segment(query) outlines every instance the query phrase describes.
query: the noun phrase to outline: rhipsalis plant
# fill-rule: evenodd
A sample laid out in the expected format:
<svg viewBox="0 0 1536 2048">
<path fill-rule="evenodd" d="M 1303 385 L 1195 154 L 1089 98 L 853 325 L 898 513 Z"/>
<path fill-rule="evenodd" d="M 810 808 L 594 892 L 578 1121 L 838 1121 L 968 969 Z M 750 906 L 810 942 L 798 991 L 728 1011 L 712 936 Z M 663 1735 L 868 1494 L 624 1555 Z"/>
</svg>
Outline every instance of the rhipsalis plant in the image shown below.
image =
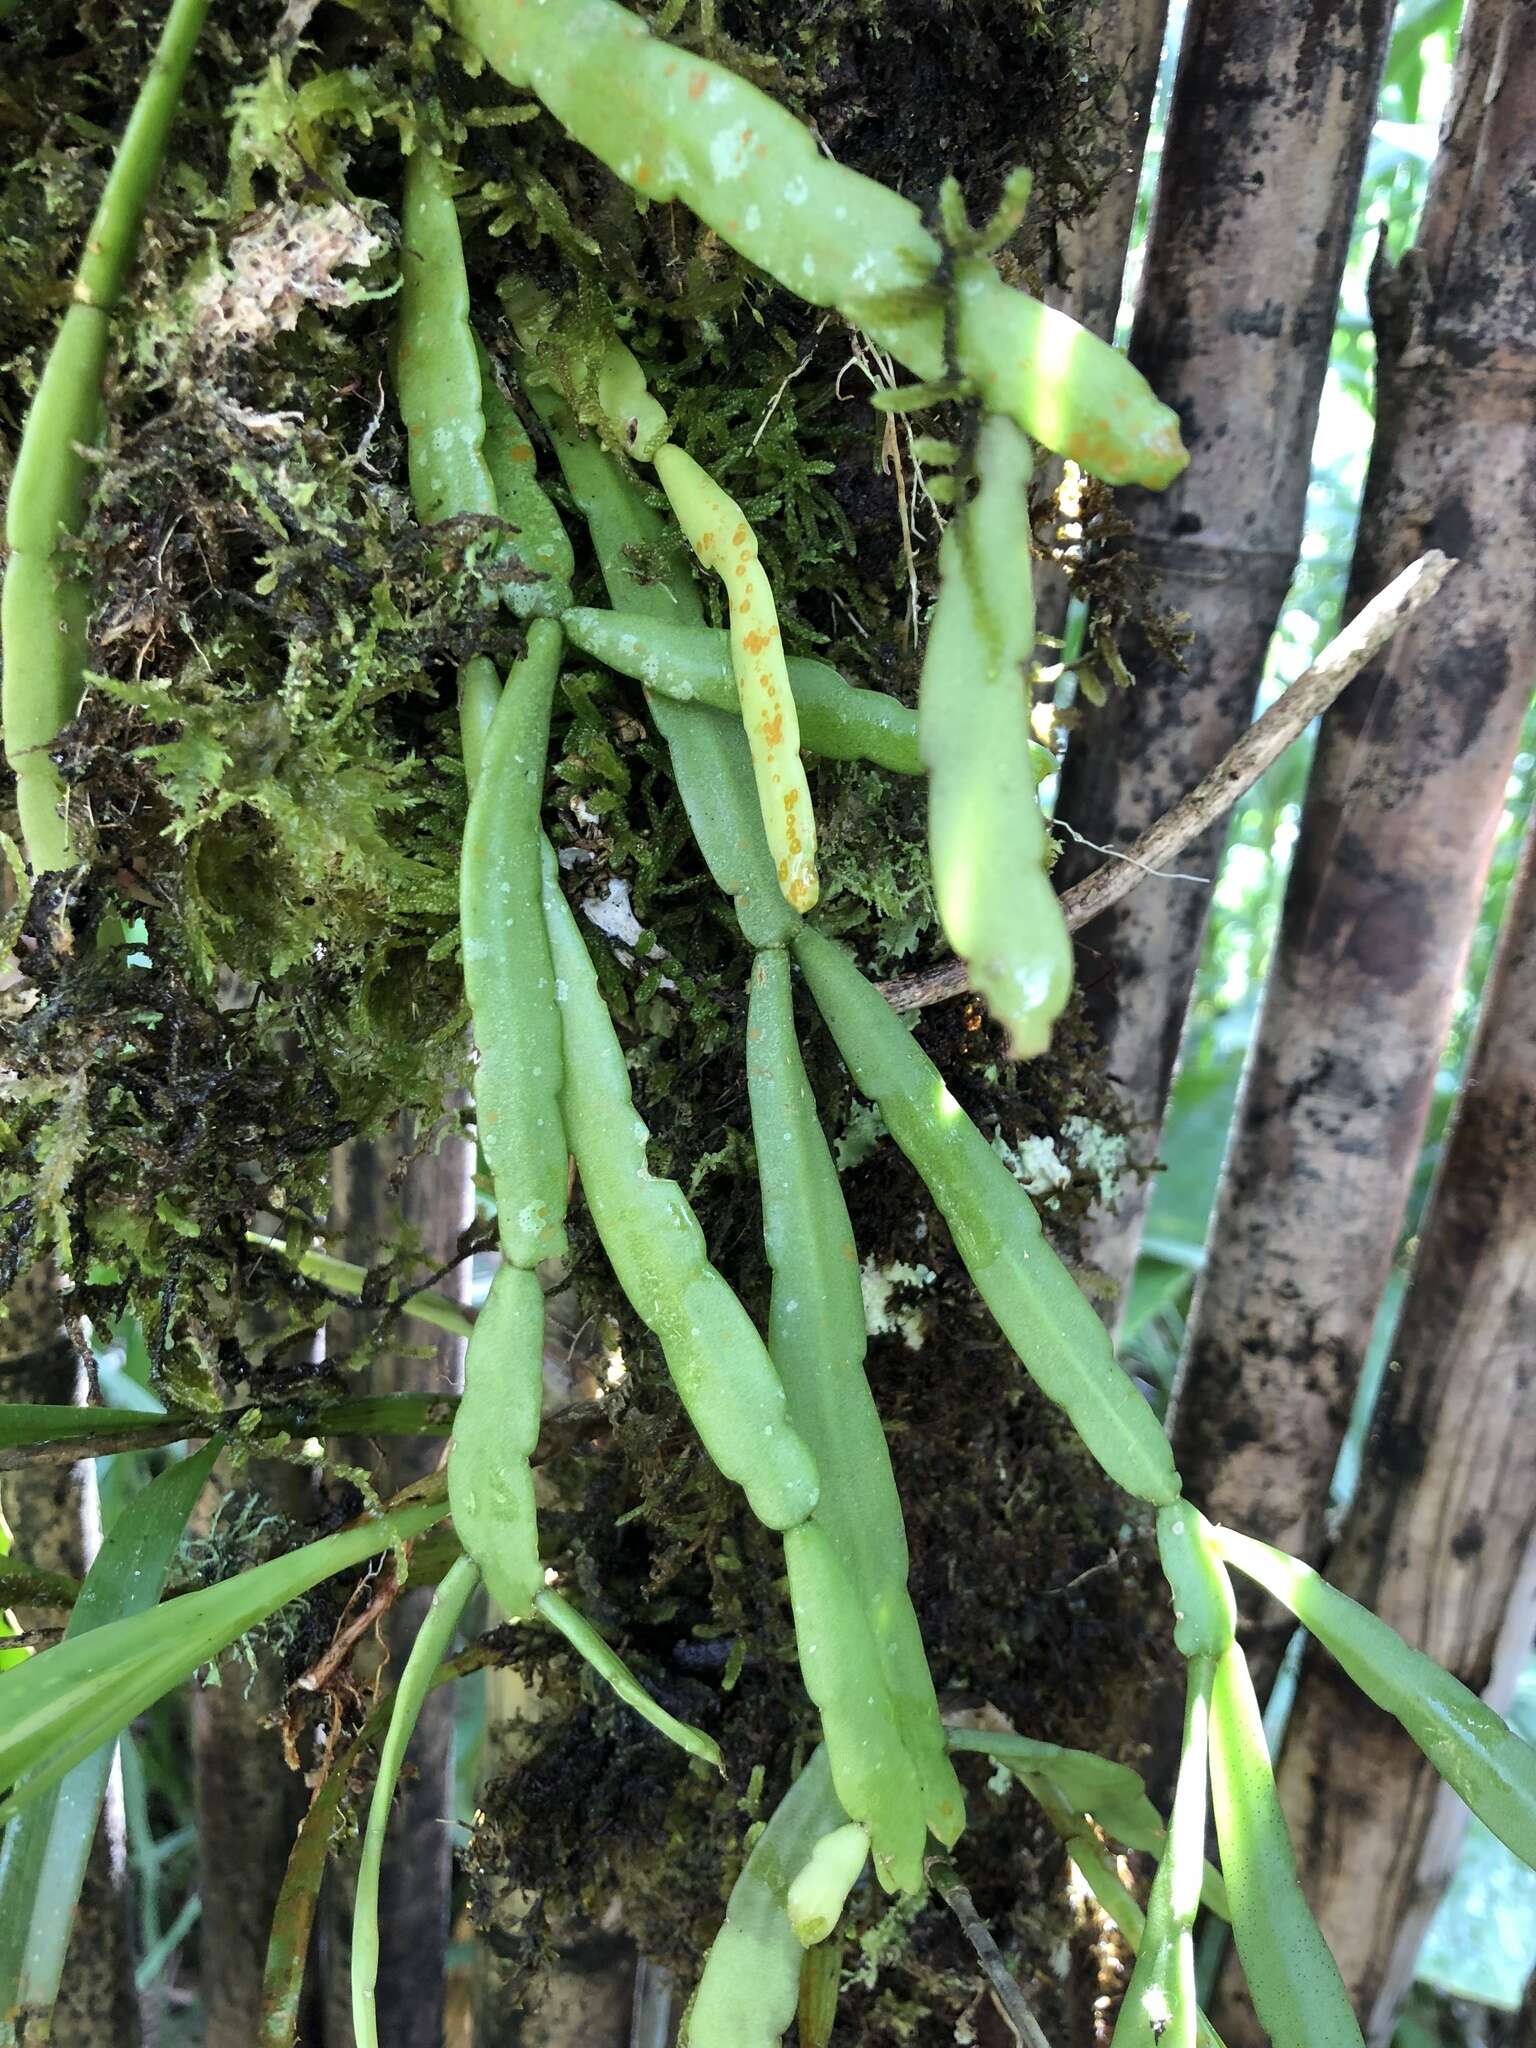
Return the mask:
<svg viewBox="0 0 1536 2048">
<path fill-rule="evenodd" d="M 459 950 L 473 1048 L 473 1122 L 501 1260 L 473 1329 L 443 1485 L 255 1569 L 70 1639 L 0 1676 L 0 1813 L 18 1812 L 221 1647 L 326 1576 L 416 1538 L 451 1511 L 456 1551 L 396 1693 L 367 1831 L 352 1958 L 358 2041 L 374 2039 L 378 1879 L 389 1800 L 422 1701 L 481 1582 L 506 1619 L 554 1628 L 622 1702 L 701 1764 L 721 1761 L 714 1739 L 665 1710 L 553 1580 L 541 1547 L 532 1465 L 542 1421 L 547 1292 L 571 1258 L 571 1186 L 635 1318 L 654 1338 L 704 1455 L 779 1542 L 798 1663 L 822 1738 L 745 1860 L 683 2027 L 689 2048 L 768 2048 L 792 2022 L 807 1971 L 835 1983 L 823 1954 L 869 1861 L 885 1892 L 918 1897 L 932 1840 L 964 1865 L 966 1813 L 911 1592 L 906 1524 L 865 1363 L 859 1250 L 804 1058 L 795 973 L 850 1074 L 920 1178 L 1019 1368 L 1062 1413 L 1108 1478 L 1153 1514 L 1189 1683 L 1179 1784 L 1166 1833 L 1125 1767 L 1019 1737 L 954 1737 L 1005 1761 L 1110 1888 L 1094 1827 L 1160 1855 L 1116 2047 L 1211 2040 L 1194 2000 L 1192 1929 L 1202 1900 L 1221 1895 L 1202 1858 L 1208 1778 L 1232 1922 L 1261 2021 L 1281 2048 L 1360 2039 L 1329 1955 L 1301 1897 L 1234 1619 L 1227 1560 L 1280 1596 L 1516 1851 L 1536 1862 L 1536 1756 L 1508 1727 L 1386 1628 L 1281 1554 L 1207 1525 L 1184 1497 L 1167 1440 L 1012 1171 L 835 933 L 806 922 L 820 889 L 807 754 L 927 776 L 933 887 L 940 921 L 1018 1057 L 1042 1051 L 1067 999 L 1071 959 L 1035 789 L 1027 678 L 1033 643 L 1028 487 L 1037 443 L 1109 481 L 1165 486 L 1184 464 L 1175 420 L 1123 357 L 1001 278 L 990 253 L 1023 204 L 1016 180 L 992 229 L 972 235 L 949 188 L 935 237 L 912 202 L 829 159 L 794 115 L 729 69 L 662 40 L 612 0 L 443 0 L 456 36 L 646 203 L 678 202 L 780 286 L 849 323 L 923 380 L 888 403 L 946 402 L 959 424 L 917 711 L 846 681 L 827 663 L 789 657 L 765 556 L 771 533 L 681 444 L 644 361 L 593 303 L 505 260 L 501 301 L 476 304 L 464 255 L 453 136 L 424 63 L 403 127 L 400 263 L 392 372 L 421 547 L 461 592 L 456 628 L 459 759 L 469 796 L 457 861 Z M 754 959 L 736 1020 L 771 1288 L 765 1336 L 719 1264 L 687 1190 L 660 1166 L 600 970 L 569 901 L 546 801 L 552 710 L 577 652 L 639 682 L 704 863 Z M 76 292 L 26 426 L 8 512 L 5 711 L 26 853 L 36 877 L 92 852 L 71 830 L 50 749 L 80 701 L 83 624 L 67 548 L 81 521 L 108 334 L 201 9 L 175 0 L 161 58 L 123 142 Z M 580 550 L 590 549 L 612 608 L 574 604 Z M 351 1274 L 296 1246 L 317 1282 Z M 723 585 L 722 628 L 705 621 L 709 577 Z"/>
</svg>

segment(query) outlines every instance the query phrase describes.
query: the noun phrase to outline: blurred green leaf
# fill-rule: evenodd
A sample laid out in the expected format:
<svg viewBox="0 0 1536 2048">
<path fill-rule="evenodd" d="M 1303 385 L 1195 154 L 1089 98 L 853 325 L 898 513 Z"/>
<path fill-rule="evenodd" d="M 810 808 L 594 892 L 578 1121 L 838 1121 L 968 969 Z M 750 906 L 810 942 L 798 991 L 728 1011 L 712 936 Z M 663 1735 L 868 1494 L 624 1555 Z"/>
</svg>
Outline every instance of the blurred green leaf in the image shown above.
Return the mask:
<svg viewBox="0 0 1536 2048">
<path fill-rule="evenodd" d="M 85 1757 L 11 1823 L 0 1856 L 0 2010 L 46 2024 L 57 1998 L 74 1912 L 111 1770 L 114 1746 L 110 1741 Z M 104 1538 L 73 1606 L 65 1637 L 69 1642 L 149 1609 L 157 1601 L 190 1515 L 221 1447 L 213 1441 L 196 1456 L 174 1464 L 126 1505 Z M 13 1688 L 28 1677 L 28 1666 L 10 1673 Z"/>
<path fill-rule="evenodd" d="M 381 1517 L 371 1518 L 219 1583 L 65 1641 L 0 1676 L 0 1784 L 10 1788 L 0 1816 L 6 1820 L 29 1805 L 90 1752 L 122 1730 L 141 1711 L 273 1613 L 329 1577 L 418 1534 L 446 1515 L 445 1500 L 402 1506 Z"/>
</svg>

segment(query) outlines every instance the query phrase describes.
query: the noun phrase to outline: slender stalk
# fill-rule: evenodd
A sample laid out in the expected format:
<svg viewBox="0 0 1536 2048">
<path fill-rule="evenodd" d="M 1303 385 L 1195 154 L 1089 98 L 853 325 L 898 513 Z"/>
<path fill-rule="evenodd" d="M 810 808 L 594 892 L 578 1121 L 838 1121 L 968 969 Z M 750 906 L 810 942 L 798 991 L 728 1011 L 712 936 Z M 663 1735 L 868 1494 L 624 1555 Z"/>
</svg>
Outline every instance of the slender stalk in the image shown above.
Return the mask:
<svg viewBox="0 0 1536 2048">
<path fill-rule="evenodd" d="M 188 66 L 210 0 L 173 0 L 160 41 L 125 129 L 86 241 L 70 305 L 44 369 L 25 425 L 7 503 L 5 537 L 10 552 L 0 610 L 5 657 L 0 687 L 6 757 L 15 772 L 22 841 L 35 873 L 70 865 L 76 854 L 63 809 L 65 789 L 49 750 L 78 709 L 83 686 L 87 597 L 68 544 L 82 531 L 96 449 L 103 431 L 101 389 L 110 336 L 110 315 L 120 300 L 133 261 L 147 196 L 158 172 Z"/>
<path fill-rule="evenodd" d="M 429 1612 L 416 1634 L 396 1694 L 382 1750 L 358 1874 L 352 1945 L 353 2024 L 357 2048 L 378 2048 L 375 1994 L 379 1965 L 379 1884 L 391 1803 L 410 1740 L 466 1604 L 480 1582 L 479 1567 L 465 1555 L 458 1560 L 434 1595 Z"/>
</svg>

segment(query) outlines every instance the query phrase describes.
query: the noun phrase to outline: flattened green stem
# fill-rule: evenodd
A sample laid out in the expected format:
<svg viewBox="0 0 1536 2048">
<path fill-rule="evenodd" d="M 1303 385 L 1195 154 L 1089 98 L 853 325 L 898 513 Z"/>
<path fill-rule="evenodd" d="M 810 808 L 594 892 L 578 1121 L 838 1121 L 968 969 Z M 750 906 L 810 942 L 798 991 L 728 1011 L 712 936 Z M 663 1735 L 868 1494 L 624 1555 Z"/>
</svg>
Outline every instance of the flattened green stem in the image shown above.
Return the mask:
<svg viewBox="0 0 1536 2048">
<path fill-rule="evenodd" d="M 715 1745 L 658 1709 L 590 1624 L 544 1587 L 530 1460 L 538 1441 L 542 1401 L 543 1299 L 533 1267 L 563 1252 L 569 1161 L 559 1095 L 565 1053 L 542 901 L 540 812 L 552 695 L 564 641 L 557 623 L 536 616 L 529 627 L 527 652 L 502 689 L 491 661 L 477 657 L 460 671 L 460 728 L 471 799 L 461 863 L 461 919 L 466 983 L 479 1055 L 475 1097 L 480 1140 L 497 1194 L 499 1230 L 505 1257 L 465 1358 L 465 1389 L 450 1450 L 448 1484 L 458 1534 L 483 1571 L 491 1595 L 515 1619 L 539 1608 L 623 1699 L 674 1740 L 718 1763 Z M 523 611 L 568 605 L 572 552 L 555 509 L 536 481 L 530 443 L 470 328 L 462 248 L 447 173 L 420 148 L 408 162 L 402 322 L 396 365 L 402 408 L 413 431 L 411 483 L 421 517 L 436 519 L 489 508 L 519 528 L 519 551 L 550 580 L 512 601 Z"/>
<path fill-rule="evenodd" d="M 749 745 L 758 805 L 780 891 L 796 911 L 809 910 L 817 899 L 814 816 L 799 748 L 799 725 L 771 586 L 760 562 L 757 539 L 741 508 L 685 450 L 666 442 L 667 416 L 648 393 L 642 368 L 624 344 L 611 336 L 597 362 L 598 427 L 606 445 L 652 461 L 674 514 L 701 564 L 721 577 L 728 605 L 730 658 L 740 714 Z"/>
<path fill-rule="evenodd" d="M 1223 1557 L 1270 1592 L 1316 1637 L 1371 1700 L 1397 1720 L 1442 1778 L 1501 1841 L 1529 1867 L 1536 1869 L 1536 1750 L 1478 1696 L 1428 1656 L 1414 1649 L 1387 1623 L 1327 1583 L 1311 1567 L 1270 1546 L 1223 1527 L 1212 1530 L 1212 1540 Z"/>
<path fill-rule="evenodd" d="M 571 551 L 554 508 L 538 484 L 526 436 L 498 389 L 470 323 L 470 300 L 450 166 L 420 139 L 405 162 L 402 208 L 401 291 L 392 367 L 406 433 L 411 492 L 418 517 L 426 524 L 467 517 L 501 519 L 517 532 L 492 537 L 487 550 L 504 601 L 518 617 L 557 616 L 570 602 Z"/>
<path fill-rule="evenodd" d="M 1199 2027 L 1192 1934 L 1200 1903 L 1206 1811 L 1209 1712 L 1215 1665 L 1212 1655 L 1195 1655 L 1189 1664 L 1183 1744 L 1168 1834 L 1151 1891 L 1137 1963 L 1118 2018 L 1112 2048 L 1198 2048 Z"/>
<path fill-rule="evenodd" d="M 719 1748 L 710 1736 L 673 1716 L 653 1700 L 590 1622 L 559 1594 L 548 1590 L 541 1592 L 536 1603 L 538 1613 L 562 1635 L 623 1702 L 640 1715 L 650 1725 L 687 1752 L 719 1770 L 724 1770 Z"/>
<path fill-rule="evenodd" d="M 1156 1526 L 1160 1560 L 1174 1600 L 1176 1646 L 1184 1657 L 1217 1657 L 1224 1653 L 1235 1637 L 1236 1611 L 1232 1589 L 1216 1545 L 1215 1532 L 1198 1510 L 1182 1498 L 1158 1511 Z"/>
<path fill-rule="evenodd" d="M 809 1948 L 828 1938 L 840 1920 L 849 1896 L 869 1859 L 870 1841 L 867 1829 L 852 1821 L 822 1837 L 789 1888 L 786 1902 L 789 1918 L 802 1945 Z"/>
<path fill-rule="evenodd" d="M 568 1155 L 559 1102 L 563 1071 L 562 1038 L 543 912 L 540 873 L 540 821 L 552 697 L 564 643 L 558 624 L 541 618 L 529 626 L 527 655 L 514 667 L 498 702 L 469 806 L 460 865 L 460 911 L 465 982 L 478 1054 L 474 1092 L 477 1133 L 497 1191 L 499 1233 L 504 1254 L 525 1268 L 564 1253 Z"/>
<path fill-rule="evenodd" d="M 531 1463 L 539 1436 L 543 1394 L 544 1302 L 538 1275 L 505 1261 L 497 1270 L 465 1357 L 465 1390 L 456 1415 L 447 1468 L 449 1498 L 458 1537 L 483 1572 L 490 1594 L 511 1619 L 527 1619 L 544 1587 Z"/>
<path fill-rule="evenodd" d="M 535 449 L 516 411 L 499 386 L 487 354 L 477 340 L 476 349 L 485 432 L 482 453 L 492 480 L 499 515 L 516 530 L 518 551 L 525 565 L 549 579 L 542 598 L 551 615 L 563 615 L 570 605 L 574 560 L 572 545 L 558 511 L 538 480 Z"/>
<path fill-rule="evenodd" d="M 561 618 L 569 643 L 611 668 L 679 701 L 694 701 L 728 714 L 740 710 L 726 630 L 623 612 L 575 606 Z M 786 666 L 799 717 L 801 742 L 808 751 L 831 759 L 868 761 L 898 774 L 915 775 L 923 771 L 917 744 L 917 713 L 882 692 L 851 686 L 834 668 L 820 661 L 790 657 Z"/>
<path fill-rule="evenodd" d="M 926 1828 L 921 1790 L 912 1759 L 905 1749 L 881 1672 L 879 1653 L 854 1581 L 824 1530 L 814 1518 L 784 1532 L 784 1547 L 799 1659 L 806 1690 L 819 1711 L 838 1799 L 850 1816 L 867 1827 L 877 1874 L 886 1890 L 914 1893 L 922 1888 Z"/>
<path fill-rule="evenodd" d="M 458 679 L 458 705 L 461 742 L 467 785 L 472 792 L 479 778 L 484 756 L 502 693 L 501 680 L 490 657 L 476 656 L 460 668 Z"/>
<path fill-rule="evenodd" d="M 1035 791 L 1025 670 L 1034 641 L 1027 491 L 1033 459 L 1025 437 L 1010 420 L 996 416 L 983 423 L 975 455 L 981 488 L 947 525 L 940 547 L 940 588 L 923 661 L 919 711 L 919 742 L 929 777 L 929 837 L 936 902 L 946 935 L 992 1015 L 1004 1027 L 1013 1058 L 1043 1053 L 1071 990 L 1073 951 L 1062 909 L 1047 872 L 1048 839 Z"/>
<path fill-rule="evenodd" d="M 62 807 L 64 786 L 48 751 L 79 708 L 84 679 L 87 594 L 67 544 L 82 530 L 95 455 L 104 427 L 101 391 L 109 340 L 109 316 L 120 299 L 133 261 L 148 195 L 159 170 L 192 53 L 207 12 L 208 0 L 173 0 L 159 42 L 119 145 L 78 265 L 73 303 L 66 313 L 28 413 L 7 501 L 5 535 L 9 556 L 0 603 L 0 642 L 5 650 L 0 705 L 7 759 L 16 775 L 21 839 L 35 874 L 70 865 L 75 855 Z"/>
<path fill-rule="evenodd" d="M 1211 1699 L 1210 1728 L 1212 1805 L 1237 1947 L 1259 2020 L 1276 2048 L 1361 2048 L 1361 2034 L 1335 1962 L 1302 1894 L 1286 1825 L 1276 1790 L 1260 1712 L 1241 1647 L 1234 1643 L 1218 1661 Z"/>
<path fill-rule="evenodd" d="M 739 715 L 725 718 L 701 704 L 677 702 L 648 686 L 647 705 L 669 748 L 680 794 L 706 865 L 719 888 L 732 900 L 744 937 L 753 948 L 782 944 L 799 922 L 780 889 L 758 810 L 749 748 Z M 660 581 L 647 581 L 638 567 L 637 551 L 654 558 L 672 537 L 662 518 L 646 502 L 639 486 L 593 436 L 583 434 L 558 395 L 532 375 L 524 385 L 550 436 L 565 479 L 588 526 L 608 593 L 617 608 L 688 625 L 702 625 L 703 609 L 697 587 L 682 561 Z"/>
<path fill-rule="evenodd" d="M 964 1798 L 950 1763 L 932 1681 L 907 1586 L 908 1554 L 903 1517 L 883 1428 L 864 1372 L 866 1333 L 857 1251 L 832 1157 L 811 1096 L 795 1032 L 787 958 L 775 949 L 759 954 L 754 965 L 747 1031 L 748 1079 L 769 1265 L 774 1273 L 769 1315 L 769 1350 L 784 1386 L 791 1420 L 810 1446 L 823 1482 L 815 1518 L 853 1581 L 878 1649 L 883 1676 L 872 1674 L 874 1684 L 889 1695 L 904 1745 L 919 1775 L 927 1826 L 949 1847 L 964 1825 Z"/>
<path fill-rule="evenodd" d="M 612 0 L 552 0 L 515 8 L 497 0 L 435 0 L 438 10 L 509 83 L 534 91 L 567 130 L 637 193 L 654 200 L 679 199 L 751 262 L 813 305 L 836 308 L 925 380 L 949 376 L 944 290 L 937 281 L 942 251 L 911 202 L 822 156 L 809 129 L 760 91 L 724 68 L 668 45 Z M 954 363 L 992 411 L 1010 414 L 1026 432 L 1109 481 L 1165 486 L 1186 464 L 1176 421 L 1126 359 L 1065 317 L 1005 285 L 984 256 L 972 256 L 954 264 Z"/>
<path fill-rule="evenodd" d="M 368 1278 L 368 1268 L 312 1248 L 290 1256 L 286 1240 L 247 1230 L 245 1241 L 278 1254 L 291 1262 L 302 1273 L 335 1291 L 361 1298 Z M 467 1337 L 473 1332 L 475 1317 L 452 1299 L 433 1290 L 418 1290 L 399 1300 L 402 1313 L 459 1337 Z"/>
<path fill-rule="evenodd" d="M 1181 1489 L 1168 1442 L 1150 1407 L 1116 1363 L 1104 1325 L 1048 1243 L 1028 1195 L 950 1094 L 936 1068 L 842 947 L 803 926 L 794 939 L 794 951 L 842 1057 L 861 1091 L 880 1105 L 887 1127 L 923 1179 L 953 1233 L 956 1248 L 998 1324 L 1043 1394 L 1063 1408 L 1087 1447 L 1111 1478 L 1138 1497 L 1160 1506 L 1177 1498 Z"/>
<path fill-rule="evenodd" d="M 460 1557 L 434 1592 L 429 1610 L 415 1638 L 396 1692 L 367 1821 L 359 1866 L 352 1927 L 351 1974 L 353 2027 L 357 2048 L 379 2048 L 375 1998 L 380 1950 L 378 1907 L 381 1868 L 393 1794 L 421 1709 L 435 1682 L 439 1665 L 448 1653 L 460 1616 L 479 1583 L 479 1570 L 472 1558 Z"/>
<path fill-rule="evenodd" d="M 814 907 L 820 890 L 815 865 L 815 827 L 810 794 L 799 752 L 799 726 L 772 589 L 760 561 L 756 536 L 740 508 L 685 450 L 670 444 L 657 448 L 652 459 L 674 513 L 701 563 L 722 578 L 729 608 L 731 660 L 752 758 L 759 807 L 780 887 L 791 907 L 803 913 Z"/>
<path fill-rule="evenodd" d="M 783 1387 L 749 1315 L 709 1259 L 698 1221 L 677 1183 L 652 1176 L 647 1159 L 648 1130 L 635 1111 L 625 1058 L 576 921 L 561 890 L 553 851 L 545 847 L 544 900 L 565 1042 L 564 1119 L 592 1219 L 631 1306 L 660 1341 L 674 1385 L 710 1457 L 721 1472 L 741 1485 L 755 1514 L 770 1528 L 788 1529 L 805 1520 L 816 1505 L 819 1486 L 813 1454 L 789 1420 Z"/>
<path fill-rule="evenodd" d="M 564 1053 L 542 906 L 540 819 L 552 697 L 564 643 L 558 624 L 537 618 L 529 626 L 527 651 L 500 690 L 489 661 L 474 660 L 461 672 L 460 723 L 471 795 L 460 865 L 461 933 L 465 980 L 478 1056 L 474 1093 L 477 1134 L 496 1192 L 499 1235 L 504 1256 L 465 1357 L 465 1388 L 448 1457 L 448 1484 L 456 1528 L 497 1602 L 513 1620 L 529 1617 L 544 1587 L 531 1459 L 537 1445 L 542 1411 L 545 1310 L 536 1266 L 564 1252 L 569 1157 L 559 1099 Z"/>
<path fill-rule="evenodd" d="M 724 1923 L 709 1951 L 701 1979 L 683 2020 L 678 2048 L 777 2048 L 795 2017 L 804 1951 L 786 1910 L 790 1888 L 821 1840 L 848 1820 L 836 1797 L 825 1746 L 815 1751 L 758 1838 L 730 1894 Z"/>
<path fill-rule="evenodd" d="M 466 515 L 499 517 L 497 495 L 484 451 L 486 428 L 479 360 L 469 318 L 470 300 L 449 166 L 430 148 L 420 141 L 405 161 L 402 219 L 400 308 L 394 355 L 395 380 L 406 433 L 411 490 L 418 517 L 428 524 Z"/>
</svg>

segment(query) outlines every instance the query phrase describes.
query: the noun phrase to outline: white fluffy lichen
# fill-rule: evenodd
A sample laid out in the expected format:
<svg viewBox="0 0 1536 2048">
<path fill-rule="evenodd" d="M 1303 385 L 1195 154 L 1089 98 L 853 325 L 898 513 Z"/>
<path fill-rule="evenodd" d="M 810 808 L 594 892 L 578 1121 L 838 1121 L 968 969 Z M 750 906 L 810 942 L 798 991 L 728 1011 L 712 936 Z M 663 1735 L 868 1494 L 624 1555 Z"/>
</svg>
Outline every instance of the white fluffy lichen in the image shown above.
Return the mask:
<svg viewBox="0 0 1536 2048">
<path fill-rule="evenodd" d="M 1096 1183 L 1096 1198 L 1101 1207 L 1112 1208 L 1118 1199 L 1128 1151 L 1126 1138 L 1079 1114 L 1064 1118 L 1059 1137 L 1030 1136 L 1013 1145 L 998 1132 L 991 1145 L 1028 1193 L 1047 1208 L 1056 1208 L 1060 1192 L 1076 1180 L 1091 1179 Z"/>
<path fill-rule="evenodd" d="M 880 1265 L 868 1258 L 862 1265 L 860 1275 L 866 1330 L 869 1335 L 900 1335 L 909 1349 L 921 1349 L 926 1333 L 926 1318 L 922 1306 L 918 1304 L 899 1305 L 892 1300 L 899 1289 L 919 1290 L 930 1286 L 936 1277 L 933 1270 L 924 1265 L 895 1261 Z"/>
<path fill-rule="evenodd" d="M 351 305 L 364 291 L 360 279 L 339 277 L 341 270 L 365 270 L 385 244 L 353 208 L 336 202 L 316 207 L 286 203 L 263 210 L 253 226 L 231 239 L 226 265 L 205 275 L 192 290 L 192 329 L 198 343 L 208 355 L 259 347 L 280 331 L 292 331 L 305 305 L 335 308 Z"/>
</svg>

